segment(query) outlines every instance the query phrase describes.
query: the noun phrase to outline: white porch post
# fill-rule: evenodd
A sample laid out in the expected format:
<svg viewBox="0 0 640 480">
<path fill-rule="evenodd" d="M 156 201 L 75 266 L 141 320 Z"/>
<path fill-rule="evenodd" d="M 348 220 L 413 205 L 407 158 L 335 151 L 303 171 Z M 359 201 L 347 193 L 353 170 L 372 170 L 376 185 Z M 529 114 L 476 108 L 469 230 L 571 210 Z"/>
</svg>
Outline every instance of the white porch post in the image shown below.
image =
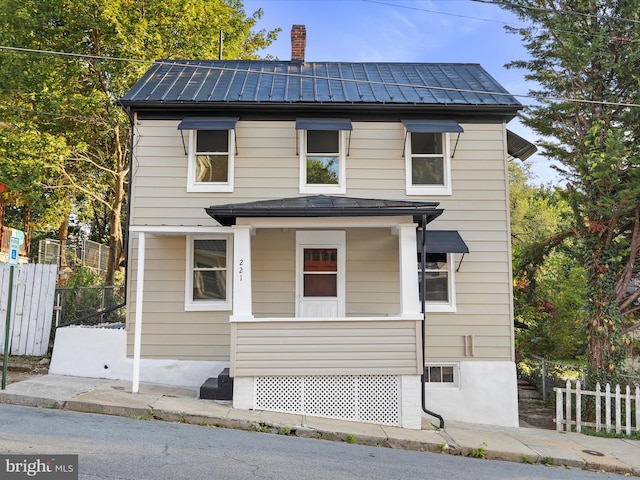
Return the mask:
<svg viewBox="0 0 640 480">
<path fill-rule="evenodd" d="M 417 252 L 416 231 L 416 224 L 403 224 L 398 226 L 399 241 L 400 275 L 400 316 L 420 314 L 420 306 L 418 286 Z"/>
<path fill-rule="evenodd" d="M 234 233 L 233 244 L 233 305 L 232 318 L 241 318 L 246 319 L 253 318 L 252 309 L 251 248 L 251 235 L 252 227 L 244 225 L 237 225 L 232 227 Z"/>
<path fill-rule="evenodd" d="M 134 346 L 133 368 L 132 383 L 132 393 L 138 393 L 139 389 L 140 373 L 141 341 L 141 333 L 143 309 L 144 272 L 145 256 L 145 232 L 138 232 L 138 249 L 136 291 L 136 306 L 135 315 Z"/>
</svg>

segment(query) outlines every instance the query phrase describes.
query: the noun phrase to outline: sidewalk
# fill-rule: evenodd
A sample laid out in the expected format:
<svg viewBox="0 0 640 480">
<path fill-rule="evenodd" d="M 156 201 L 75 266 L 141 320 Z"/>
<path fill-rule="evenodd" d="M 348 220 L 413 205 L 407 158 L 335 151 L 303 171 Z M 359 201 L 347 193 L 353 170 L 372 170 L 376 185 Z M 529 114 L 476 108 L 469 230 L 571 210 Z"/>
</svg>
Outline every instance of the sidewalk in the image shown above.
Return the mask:
<svg viewBox="0 0 640 480">
<path fill-rule="evenodd" d="M 531 428 L 507 428 L 476 425 L 449 421 L 441 431 L 426 423 L 421 431 L 347 421 L 273 412 L 235 410 L 228 403 L 196 399 L 196 390 L 151 384 L 141 384 L 139 394 L 131 394 L 131 382 L 52 375 L 44 375 L 8 385 L 5 391 L 0 391 L 0 403 L 43 408 L 57 408 L 73 411 L 179 422 L 341 441 L 353 440 L 357 443 L 395 448 L 470 456 L 481 456 L 484 452 L 484 458 L 524 463 L 543 463 L 599 471 L 640 476 L 640 441 L 596 437 L 574 433 L 559 433 L 555 431 Z"/>
</svg>

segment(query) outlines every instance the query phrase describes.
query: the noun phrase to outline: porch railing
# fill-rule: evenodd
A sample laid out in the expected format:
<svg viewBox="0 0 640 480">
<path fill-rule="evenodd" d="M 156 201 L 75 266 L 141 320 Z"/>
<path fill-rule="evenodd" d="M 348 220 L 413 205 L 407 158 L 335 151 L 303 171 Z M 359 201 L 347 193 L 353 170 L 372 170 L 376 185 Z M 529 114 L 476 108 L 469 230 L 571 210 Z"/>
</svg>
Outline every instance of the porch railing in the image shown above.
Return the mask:
<svg viewBox="0 0 640 480">
<path fill-rule="evenodd" d="M 554 387 L 556 394 L 556 430 L 570 432 L 574 426 L 576 432 L 581 432 L 583 427 L 590 427 L 598 431 L 614 432 L 619 435 L 623 433 L 628 436 L 640 431 L 640 387 L 635 385 L 635 392 L 628 384 L 623 391 L 620 385 L 616 385 L 612 392 L 611 384 L 606 384 L 604 392 L 598 382 L 594 391 L 583 390 L 580 381 L 574 383 L 567 381 L 565 388 Z"/>
</svg>

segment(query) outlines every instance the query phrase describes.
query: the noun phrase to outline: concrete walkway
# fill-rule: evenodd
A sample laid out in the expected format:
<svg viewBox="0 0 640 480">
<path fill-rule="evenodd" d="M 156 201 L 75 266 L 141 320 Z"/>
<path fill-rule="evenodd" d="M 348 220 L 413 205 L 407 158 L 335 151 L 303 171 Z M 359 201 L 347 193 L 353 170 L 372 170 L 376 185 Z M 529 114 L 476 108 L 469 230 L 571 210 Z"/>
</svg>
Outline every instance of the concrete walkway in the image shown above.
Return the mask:
<svg viewBox="0 0 640 480">
<path fill-rule="evenodd" d="M 640 476 L 640 441 L 596 437 L 575 433 L 560 433 L 555 431 L 531 428 L 506 428 L 460 423 L 449 421 L 441 431 L 426 423 L 421 431 L 347 421 L 273 412 L 236 410 L 229 403 L 198 399 L 196 390 L 151 384 L 141 384 L 139 393 L 131 394 L 131 382 L 53 375 L 43 375 L 9 385 L 0 394 L 0 403 L 43 408 L 58 408 L 72 411 L 178 422 L 282 434 L 339 441 L 354 441 L 360 444 L 378 445 L 394 448 L 462 455 L 517 462 L 552 464 L 591 470 Z"/>
</svg>

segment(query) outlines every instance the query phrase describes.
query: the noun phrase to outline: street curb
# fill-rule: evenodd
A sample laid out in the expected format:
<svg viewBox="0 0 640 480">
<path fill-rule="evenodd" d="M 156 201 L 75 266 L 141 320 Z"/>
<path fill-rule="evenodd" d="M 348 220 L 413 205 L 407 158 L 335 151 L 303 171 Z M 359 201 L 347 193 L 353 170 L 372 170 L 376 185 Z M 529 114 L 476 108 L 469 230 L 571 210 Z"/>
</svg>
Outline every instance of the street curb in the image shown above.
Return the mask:
<svg viewBox="0 0 640 480">
<path fill-rule="evenodd" d="M 12 393 L 0 392 L 0 404 L 5 404 L 28 407 L 47 409 L 63 409 L 65 402 L 58 401 L 50 398 L 20 395 L 14 394 Z"/>
<path fill-rule="evenodd" d="M 208 416 L 163 409 L 155 409 L 152 404 L 144 407 L 132 406 L 110 405 L 71 399 L 64 401 L 35 396 L 28 396 L 6 392 L 0 392 L 0 404 L 5 404 L 46 409 L 60 409 L 68 411 L 124 417 L 141 420 L 153 420 L 247 431 L 259 433 L 269 433 L 295 437 L 316 439 L 396 449 L 435 453 L 474 458 L 472 448 L 458 445 L 445 430 L 435 430 L 443 442 L 423 441 L 410 439 L 394 438 L 386 432 L 380 435 L 361 434 L 350 433 L 348 427 L 342 427 L 340 431 L 332 431 L 289 422 L 284 419 L 271 419 L 259 411 L 252 411 L 249 419 L 238 418 L 232 412 L 226 416 Z M 627 466 L 599 462 L 595 459 L 579 460 L 554 456 L 544 456 L 532 449 L 531 456 L 521 453 L 487 449 L 482 459 L 507 461 L 513 463 L 545 465 L 544 460 L 551 462 L 549 466 L 573 468 L 589 471 L 626 475 L 640 476 L 640 469 Z"/>
</svg>

